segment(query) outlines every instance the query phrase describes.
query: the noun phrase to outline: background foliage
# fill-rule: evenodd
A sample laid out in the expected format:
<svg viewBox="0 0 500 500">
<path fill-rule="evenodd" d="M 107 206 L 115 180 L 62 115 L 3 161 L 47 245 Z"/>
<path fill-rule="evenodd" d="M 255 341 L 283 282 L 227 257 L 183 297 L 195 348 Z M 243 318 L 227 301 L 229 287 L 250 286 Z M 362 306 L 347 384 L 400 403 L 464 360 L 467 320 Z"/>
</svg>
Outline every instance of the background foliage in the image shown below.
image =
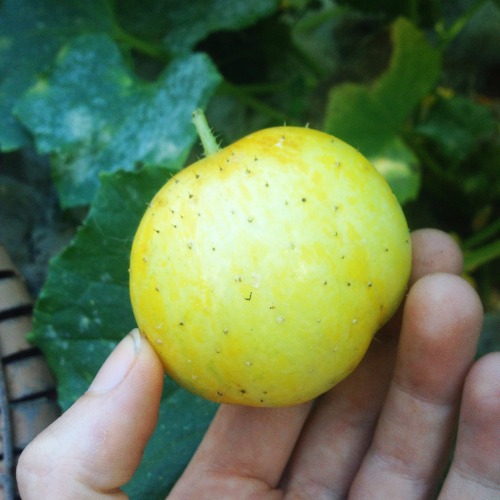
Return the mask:
<svg viewBox="0 0 500 500">
<path fill-rule="evenodd" d="M 0 241 L 8 247 L 37 299 L 33 340 L 43 351 L 57 378 L 60 404 L 66 409 L 88 386 L 101 363 L 119 339 L 135 325 L 128 300 L 128 256 L 135 229 L 147 203 L 171 174 L 200 155 L 191 120 L 192 109 L 202 106 L 224 145 L 252 131 L 284 123 L 310 126 L 336 135 L 360 149 L 387 178 L 404 208 L 412 229 L 429 225 L 453 233 L 465 252 L 467 275 L 479 291 L 488 312 L 478 355 L 500 347 L 500 142 L 499 138 L 500 2 L 484 0 L 202 0 L 120 0 L 2 0 L 0 4 Z M 158 428 L 147 450 L 140 471 L 126 489 L 133 498 L 163 498 L 188 461 L 213 414 L 216 406 L 189 395 L 166 379 Z"/>
</svg>

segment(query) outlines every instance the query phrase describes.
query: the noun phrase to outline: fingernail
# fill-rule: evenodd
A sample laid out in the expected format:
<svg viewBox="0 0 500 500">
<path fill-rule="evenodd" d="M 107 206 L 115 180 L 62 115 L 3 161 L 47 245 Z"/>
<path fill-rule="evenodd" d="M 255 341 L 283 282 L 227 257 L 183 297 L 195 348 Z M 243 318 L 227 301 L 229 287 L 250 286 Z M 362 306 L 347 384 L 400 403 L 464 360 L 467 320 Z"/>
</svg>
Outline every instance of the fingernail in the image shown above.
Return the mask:
<svg viewBox="0 0 500 500">
<path fill-rule="evenodd" d="M 118 385 L 125 377 L 130 370 L 138 353 L 140 352 L 142 340 L 138 329 L 134 329 L 117 345 L 100 369 L 90 386 L 87 392 L 100 393 L 108 392 Z"/>
</svg>

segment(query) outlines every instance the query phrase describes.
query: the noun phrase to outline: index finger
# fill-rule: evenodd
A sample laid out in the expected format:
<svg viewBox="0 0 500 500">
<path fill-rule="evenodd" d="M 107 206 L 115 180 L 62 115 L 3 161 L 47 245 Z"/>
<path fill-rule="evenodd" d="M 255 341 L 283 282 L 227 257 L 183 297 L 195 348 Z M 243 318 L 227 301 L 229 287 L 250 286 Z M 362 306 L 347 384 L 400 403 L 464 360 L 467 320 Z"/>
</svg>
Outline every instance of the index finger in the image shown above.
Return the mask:
<svg viewBox="0 0 500 500">
<path fill-rule="evenodd" d="M 196 453 L 183 475 L 170 494 L 169 499 L 202 498 L 209 492 L 209 498 L 253 498 L 272 499 L 282 497 L 276 488 L 310 409 L 311 403 L 305 403 L 297 406 L 278 408 L 257 408 L 232 405 L 221 405 L 209 429 Z"/>
</svg>

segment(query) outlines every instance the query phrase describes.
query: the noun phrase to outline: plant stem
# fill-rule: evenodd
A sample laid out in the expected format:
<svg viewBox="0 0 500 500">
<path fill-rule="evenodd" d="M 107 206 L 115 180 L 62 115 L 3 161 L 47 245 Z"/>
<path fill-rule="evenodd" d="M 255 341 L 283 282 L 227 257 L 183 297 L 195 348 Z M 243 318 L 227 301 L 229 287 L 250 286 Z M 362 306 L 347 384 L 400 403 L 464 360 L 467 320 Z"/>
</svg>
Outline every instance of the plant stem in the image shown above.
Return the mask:
<svg viewBox="0 0 500 500">
<path fill-rule="evenodd" d="M 436 31 L 441 39 L 441 49 L 443 50 L 448 47 L 459 34 L 470 20 L 476 13 L 486 2 L 486 0 L 476 0 L 466 11 L 466 12 L 457 19 L 455 21 L 450 27 L 446 28 L 442 21 L 436 25 Z"/>
<path fill-rule="evenodd" d="M 413 23 L 413 24 L 418 25 L 419 20 L 418 9 L 418 0 L 410 0 L 409 3 L 408 8 L 409 12 L 408 13 L 409 17 Z"/>
<path fill-rule="evenodd" d="M 245 91 L 245 87 L 240 87 L 223 80 L 219 88 L 220 92 L 227 95 L 231 95 L 236 97 L 249 107 L 275 120 L 284 122 L 291 121 L 291 117 L 281 111 L 270 106 L 261 100 L 251 96 Z"/>
<path fill-rule="evenodd" d="M 115 40 L 126 45 L 140 53 L 164 62 L 168 62 L 170 59 L 168 52 L 163 46 L 138 37 L 120 28 L 117 28 L 114 33 Z"/>
<path fill-rule="evenodd" d="M 475 270 L 479 267 L 500 257 L 500 239 L 497 240 L 478 249 L 467 252 L 465 252 L 464 257 L 464 272 L 471 272 Z"/>
<path fill-rule="evenodd" d="M 201 141 L 204 151 L 206 157 L 210 156 L 218 152 L 220 149 L 210 128 L 206 119 L 206 117 L 202 109 L 199 108 L 194 111 L 192 115 L 194 124 Z"/>
<path fill-rule="evenodd" d="M 477 246 L 483 244 L 490 239 L 500 233 L 500 219 L 493 222 L 477 233 L 462 243 L 462 247 L 466 250 L 472 249 Z"/>
</svg>

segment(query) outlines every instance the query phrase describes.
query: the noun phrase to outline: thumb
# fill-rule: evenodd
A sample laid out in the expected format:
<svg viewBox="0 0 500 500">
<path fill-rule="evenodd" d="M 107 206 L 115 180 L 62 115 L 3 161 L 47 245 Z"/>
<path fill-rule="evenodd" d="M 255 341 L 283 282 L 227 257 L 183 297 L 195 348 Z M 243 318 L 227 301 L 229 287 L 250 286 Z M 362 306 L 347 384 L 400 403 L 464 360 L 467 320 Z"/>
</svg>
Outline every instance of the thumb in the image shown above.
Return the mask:
<svg viewBox="0 0 500 500">
<path fill-rule="evenodd" d="M 44 498 L 58 499 L 73 498 L 127 498 L 119 488 L 130 480 L 141 460 L 144 449 L 156 425 L 163 380 L 163 369 L 159 360 L 149 343 L 139 334 L 138 330 L 134 330 L 120 342 L 102 367 L 86 393 L 55 422 L 35 438 L 21 454 L 17 469 L 17 478 L 20 494 L 24 500 Z"/>
</svg>

